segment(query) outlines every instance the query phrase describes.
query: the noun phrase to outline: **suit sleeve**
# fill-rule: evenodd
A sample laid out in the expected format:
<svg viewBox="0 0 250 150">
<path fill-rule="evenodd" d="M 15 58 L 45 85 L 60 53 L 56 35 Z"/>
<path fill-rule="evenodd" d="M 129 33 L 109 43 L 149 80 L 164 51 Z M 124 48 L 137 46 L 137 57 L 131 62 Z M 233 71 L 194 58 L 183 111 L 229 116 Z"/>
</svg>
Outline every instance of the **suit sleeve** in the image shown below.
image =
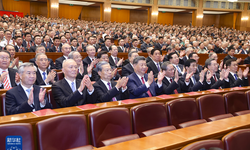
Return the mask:
<svg viewBox="0 0 250 150">
<path fill-rule="evenodd" d="M 30 112 L 34 109 L 28 104 L 28 102 L 27 103 L 28 100 L 23 102 L 21 105 L 17 105 L 17 100 L 13 93 L 12 93 L 8 91 L 6 93 L 6 99 L 5 103 L 7 114 L 8 115 L 22 113 Z"/>
<path fill-rule="evenodd" d="M 94 84 L 94 87 L 97 94 L 98 100 L 98 102 L 110 102 L 114 96 L 115 98 L 119 93 L 119 91 L 117 91 L 116 87 L 113 87 L 112 89 L 105 92 L 103 91 L 100 85 L 96 84 Z"/>
<path fill-rule="evenodd" d="M 47 94 L 45 94 L 44 99 L 46 103 L 44 107 L 40 109 L 45 109 L 52 108 L 52 104 L 48 101 L 48 97 Z"/>
<path fill-rule="evenodd" d="M 162 84 L 163 89 L 162 93 L 165 94 L 172 94 L 176 88 L 177 89 L 179 86 L 175 81 L 171 83 L 168 85 L 168 86 L 163 83 L 162 82 L 163 86 Z"/>
<path fill-rule="evenodd" d="M 56 65 L 55 67 L 54 63 L 52 59 L 50 62 L 50 69 L 56 69 Z"/>
<path fill-rule="evenodd" d="M 55 62 L 56 64 L 56 66 L 55 66 L 57 70 L 61 70 L 62 68 L 62 64 L 57 58 Z"/>
<path fill-rule="evenodd" d="M 139 96 L 148 91 L 148 89 L 145 84 L 143 84 L 139 86 L 136 85 L 135 80 L 133 80 L 129 78 L 127 85 L 127 87 L 129 91 L 129 93 L 135 96 Z"/>
</svg>

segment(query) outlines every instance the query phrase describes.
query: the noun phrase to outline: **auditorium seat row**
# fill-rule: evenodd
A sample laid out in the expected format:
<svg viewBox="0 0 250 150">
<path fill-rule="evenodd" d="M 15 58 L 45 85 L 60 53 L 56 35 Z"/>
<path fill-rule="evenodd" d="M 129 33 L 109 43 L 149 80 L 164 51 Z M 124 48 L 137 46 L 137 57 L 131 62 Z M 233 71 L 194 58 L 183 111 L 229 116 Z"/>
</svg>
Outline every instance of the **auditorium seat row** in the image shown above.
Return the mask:
<svg viewBox="0 0 250 150">
<path fill-rule="evenodd" d="M 177 128 L 182 128 L 198 124 L 225 118 L 232 117 L 236 115 L 246 114 L 249 110 L 249 100 L 250 90 L 245 93 L 243 92 L 233 92 L 227 93 L 223 96 L 216 94 L 202 96 L 196 99 L 190 98 L 175 99 L 165 104 L 158 102 L 146 103 L 135 106 L 130 109 L 130 113 L 127 108 L 121 108 L 121 107 L 98 110 L 89 114 L 88 119 L 92 144 L 96 147 L 100 147 L 138 138 L 152 135 L 173 130 Z M 76 115 L 64 115 L 47 119 L 36 123 L 37 138 L 39 147 L 40 150 L 53 149 L 65 149 L 88 145 L 89 143 L 86 117 L 83 115 Z M 29 144 L 27 150 L 34 147 L 32 135 L 33 135 L 30 124 L 8 124 L 0 126 L 0 141 L 5 142 L 4 138 L 8 135 L 19 135 L 23 136 L 23 141 L 31 141 L 23 144 Z M 5 144 L 0 142 L 0 148 L 2 150 L 1 145 Z M 17 132 L 13 132 L 13 130 L 18 130 Z"/>
<path fill-rule="evenodd" d="M 250 135 L 250 129 L 240 129 L 242 130 L 237 130 L 230 133 L 229 133 L 222 138 L 222 141 L 217 139 L 205 140 L 192 143 L 182 148 L 181 150 L 220 150 L 249 150 L 250 148 L 250 141 L 249 143 Z"/>
</svg>

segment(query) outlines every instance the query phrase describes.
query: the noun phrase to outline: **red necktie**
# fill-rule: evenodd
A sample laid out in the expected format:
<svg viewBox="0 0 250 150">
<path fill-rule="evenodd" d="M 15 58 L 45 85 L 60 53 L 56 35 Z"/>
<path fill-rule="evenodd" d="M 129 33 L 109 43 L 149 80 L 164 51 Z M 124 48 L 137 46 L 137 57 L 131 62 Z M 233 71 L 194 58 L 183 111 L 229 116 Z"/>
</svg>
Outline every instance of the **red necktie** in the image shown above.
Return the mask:
<svg viewBox="0 0 250 150">
<path fill-rule="evenodd" d="M 147 95 L 148 93 L 149 97 L 152 97 L 152 95 L 149 89 L 147 92 Z M 142 83 L 145 84 L 143 77 L 141 77 Z"/>
<path fill-rule="evenodd" d="M 30 48 L 30 43 L 28 41 L 28 48 Z"/>
<path fill-rule="evenodd" d="M 94 60 L 96 59 L 92 59 L 92 63 Z M 94 65 L 94 68 L 96 68 L 96 65 Z"/>
<path fill-rule="evenodd" d="M 5 78 L 3 83 L 4 85 L 4 89 L 10 89 L 11 88 L 9 82 L 7 75 L 6 78 Z M 5 71 L 2 71 L 3 74 Z"/>
<path fill-rule="evenodd" d="M 174 91 L 175 94 L 178 94 L 178 92 L 176 88 Z M 171 77 L 170 80 L 171 84 L 173 81 L 173 79 Z"/>
<path fill-rule="evenodd" d="M 215 74 L 213 75 L 215 82 L 217 82 L 217 80 Z"/>
</svg>

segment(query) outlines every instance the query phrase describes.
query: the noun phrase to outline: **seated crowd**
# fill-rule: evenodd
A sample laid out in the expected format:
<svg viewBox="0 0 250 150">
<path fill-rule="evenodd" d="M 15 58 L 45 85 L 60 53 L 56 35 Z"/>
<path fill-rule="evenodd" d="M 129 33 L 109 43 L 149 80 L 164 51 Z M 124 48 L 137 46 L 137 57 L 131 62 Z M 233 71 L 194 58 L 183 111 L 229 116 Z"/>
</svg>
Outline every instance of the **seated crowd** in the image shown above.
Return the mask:
<svg viewBox="0 0 250 150">
<path fill-rule="evenodd" d="M 46 90 L 39 87 L 43 85 L 51 85 L 52 90 L 52 94 L 59 108 L 89 104 L 155 96 L 163 94 L 173 94 L 212 89 L 218 89 L 244 86 L 248 86 L 248 77 L 249 67 L 244 70 L 238 69 L 238 64 L 243 60 L 235 58 L 234 54 L 248 54 L 249 56 L 243 62 L 250 63 L 250 53 L 249 49 L 250 45 L 250 33 L 237 31 L 233 29 L 225 28 L 207 27 L 171 26 L 155 24 L 146 24 L 136 23 L 132 24 L 122 23 L 117 23 L 77 21 L 62 19 L 61 20 L 48 18 L 27 16 L 23 18 L 13 17 L 0 17 L 0 44 L 1 48 L 0 55 L 0 89 L 9 89 L 6 94 L 6 110 L 8 115 L 13 114 L 29 112 L 52 107 L 47 98 Z M 35 52 L 37 55 L 28 62 L 22 62 L 19 58 L 15 58 L 15 52 Z M 47 57 L 45 52 L 62 52 L 63 56 L 58 58 L 54 61 Z M 199 64 L 199 53 L 208 53 L 209 57 L 205 62 L 204 66 Z M 224 53 L 229 54 L 219 63 L 217 53 Z M 128 59 L 118 58 L 118 53 L 128 52 Z M 61 70 L 64 74 L 64 78 L 60 81 L 55 70 Z M 138 55 L 143 52 L 148 53 L 148 58 Z M 87 57 L 83 59 L 80 52 L 87 52 Z M 113 39 L 118 39 L 118 45 L 113 44 Z M 121 75 L 118 71 L 118 68 L 122 68 Z M 167 55 L 162 55 L 163 51 Z"/>
</svg>

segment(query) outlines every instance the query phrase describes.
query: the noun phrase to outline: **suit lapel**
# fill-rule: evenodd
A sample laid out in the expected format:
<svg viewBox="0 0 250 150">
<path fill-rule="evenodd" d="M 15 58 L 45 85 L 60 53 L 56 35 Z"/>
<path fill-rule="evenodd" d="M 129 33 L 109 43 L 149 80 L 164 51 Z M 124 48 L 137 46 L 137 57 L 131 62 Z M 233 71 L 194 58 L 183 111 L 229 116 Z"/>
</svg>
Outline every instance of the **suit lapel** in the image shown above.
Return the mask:
<svg viewBox="0 0 250 150">
<path fill-rule="evenodd" d="M 73 92 L 70 86 L 66 80 L 64 79 L 66 78 L 62 79 L 62 85 L 64 86 L 61 88 L 65 90 L 63 91 L 67 91 L 67 95 L 69 95 Z M 76 81 L 76 86 L 78 89 L 79 85 L 77 84 L 77 79 Z M 78 88 L 77 86 L 78 85 Z"/>
<path fill-rule="evenodd" d="M 12 87 L 16 86 L 15 79 L 15 74 L 12 70 L 8 69 L 10 80 L 11 85 Z"/>
<path fill-rule="evenodd" d="M 43 83 L 45 84 L 39 70 L 38 69 L 36 75 L 37 73 L 37 79 L 38 83 L 44 82 Z"/>
<path fill-rule="evenodd" d="M 104 91 L 108 91 L 109 90 L 104 83 L 100 80 L 96 82 L 101 86 Z M 111 85 L 112 85 L 112 84 L 111 83 Z"/>
</svg>

